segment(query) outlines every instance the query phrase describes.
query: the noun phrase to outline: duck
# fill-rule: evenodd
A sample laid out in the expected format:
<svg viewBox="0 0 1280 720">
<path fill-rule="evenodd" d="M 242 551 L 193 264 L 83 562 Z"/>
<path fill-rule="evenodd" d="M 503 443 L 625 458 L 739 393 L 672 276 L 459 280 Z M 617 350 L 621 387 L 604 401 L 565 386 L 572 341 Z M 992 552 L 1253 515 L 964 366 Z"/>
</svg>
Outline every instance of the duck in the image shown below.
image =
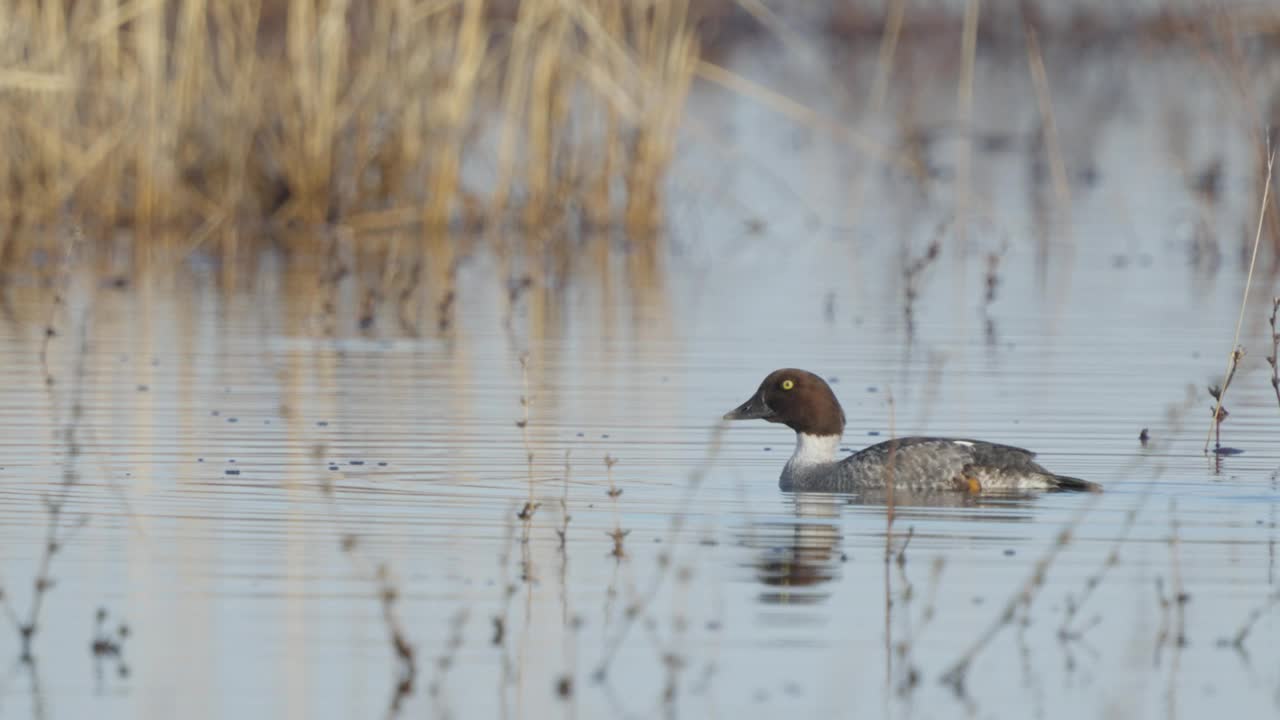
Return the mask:
<svg viewBox="0 0 1280 720">
<path fill-rule="evenodd" d="M 846 422 L 844 411 L 830 385 L 821 377 L 809 371 L 785 367 L 769 374 L 750 398 L 722 417 L 729 421 L 759 419 L 788 426 L 796 433 L 796 448 L 780 474 L 779 486 L 783 491 L 845 493 L 892 489 L 915 492 L 956 491 L 974 494 L 988 492 L 1061 491 L 1101 492 L 1100 484 L 1052 472 L 1034 461 L 1035 453 L 1019 447 L 971 439 L 918 436 L 890 439 L 838 460 L 837 455 Z"/>
</svg>

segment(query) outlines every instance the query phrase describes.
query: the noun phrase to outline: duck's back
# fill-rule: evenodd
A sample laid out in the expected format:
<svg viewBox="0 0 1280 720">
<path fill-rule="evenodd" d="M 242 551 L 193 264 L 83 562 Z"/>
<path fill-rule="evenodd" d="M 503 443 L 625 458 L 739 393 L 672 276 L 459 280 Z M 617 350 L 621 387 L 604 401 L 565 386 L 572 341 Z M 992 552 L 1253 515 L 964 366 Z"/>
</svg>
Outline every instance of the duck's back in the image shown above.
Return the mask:
<svg viewBox="0 0 1280 720">
<path fill-rule="evenodd" d="M 832 492 L 847 492 L 865 489 L 881 489 L 892 483 L 894 487 L 918 491 L 957 489 L 973 492 L 985 490 L 1093 490 L 1098 486 L 1079 479 L 1056 475 L 1034 461 L 1035 453 L 1021 448 L 977 440 L 930 437 L 907 437 L 887 441 L 869 447 L 832 465 L 782 480 L 790 489 Z"/>
</svg>

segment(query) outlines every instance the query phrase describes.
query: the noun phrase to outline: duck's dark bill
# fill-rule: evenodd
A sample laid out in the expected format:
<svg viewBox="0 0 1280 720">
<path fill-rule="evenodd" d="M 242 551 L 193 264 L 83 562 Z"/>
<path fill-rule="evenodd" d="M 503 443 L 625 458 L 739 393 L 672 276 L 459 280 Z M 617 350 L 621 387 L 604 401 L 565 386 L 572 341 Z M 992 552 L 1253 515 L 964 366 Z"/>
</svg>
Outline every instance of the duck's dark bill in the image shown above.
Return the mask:
<svg viewBox="0 0 1280 720">
<path fill-rule="evenodd" d="M 725 414 L 723 418 L 727 420 L 768 419 L 775 413 L 766 405 L 758 393 L 735 409 Z"/>
</svg>

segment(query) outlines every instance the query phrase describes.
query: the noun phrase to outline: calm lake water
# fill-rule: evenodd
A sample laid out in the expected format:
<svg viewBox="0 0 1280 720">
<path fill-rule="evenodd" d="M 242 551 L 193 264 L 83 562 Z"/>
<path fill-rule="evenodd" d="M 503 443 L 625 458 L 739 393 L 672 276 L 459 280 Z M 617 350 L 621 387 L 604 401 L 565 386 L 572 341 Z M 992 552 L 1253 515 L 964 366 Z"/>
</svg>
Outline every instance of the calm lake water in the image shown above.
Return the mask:
<svg viewBox="0 0 1280 720">
<path fill-rule="evenodd" d="M 0 712 L 5 718 L 438 717 L 951 717 L 1014 718 L 1270 716 L 1280 712 L 1280 592 L 1276 564 L 1280 409 L 1270 384 L 1271 252 L 1263 250 L 1240 341 L 1249 350 L 1227 396 L 1222 443 L 1241 452 L 1216 458 L 1202 453 L 1211 402 L 1204 387 L 1220 378 L 1234 332 L 1260 189 L 1256 155 L 1236 92 L 1191 51 L 1076 56 L 1046 48 L 1062 167 L 1047 168 L 1023 49 L 979 57 L 969 191 L 959 181 L 965 134 L 956 129 L 954 56 L 913 52 L 883 113 L 858 113 L 872 70 L 843 78 L 836 47 L 807 55 L 768 45 L 720 61 L 842 120 L 891 154 L 919 157 L 925 177 L 857 153 L 846 139 L 785 120 L 754 101 L 705 87 L 695 95 L 672 187 L 671 226 L 652 272 L 636 272 L 621 240 L 605 238 L 612 261 L 598 271 L 583 255 L 560 280 L 536 281 L 507 314 L 507 267 L 481 249 L 460 263 L 453 327 L 407 335 L 388 310 L 360 329 L 358 277 L 343 280 L 331 321 L 314 293 L 316 264 L 268 258 L 240 289 L 221 291 L 199 254 L 179 269 L 114 283 L 81 267 L 58 308 L 35 277 L 14 277 L 0 321 L 0 580 L 8 606 L 25 620 L 47 539 L 50 500 L 65 507 L 30 664 L 21 662 L 18 632 L 0 631 Z M 1050 469 L 1104 483 L 1105 494 L 1014 498 L 899 498 L 891 532 L 883 498 L 786 495 L 776 482 L 794 440 L 787 429 L 763 423 L 716 427 L 777 366 L 807 367 L 831 379 L 849 418 L 845 444 L 852 449 L 898 434 L 955 434 L 1032 447 Z M 412 687 L 396 699 L 403 672 L 388 627 L 412 648 Z M 122 660 L 92 653 L 98 608 Z M 909 279 L 904 269 L 937 237 L 942 252 Z M 907 106 L 920 141 L 907 153 L 900 143 Z M 1211 198 L 1193 188 L 1216 166 L 1218 191 Z M 995 299 L 986 301 L 989 255 L 997 256 Z M 942 679 L 967 658 L 962 688 Z"/>
</svg>

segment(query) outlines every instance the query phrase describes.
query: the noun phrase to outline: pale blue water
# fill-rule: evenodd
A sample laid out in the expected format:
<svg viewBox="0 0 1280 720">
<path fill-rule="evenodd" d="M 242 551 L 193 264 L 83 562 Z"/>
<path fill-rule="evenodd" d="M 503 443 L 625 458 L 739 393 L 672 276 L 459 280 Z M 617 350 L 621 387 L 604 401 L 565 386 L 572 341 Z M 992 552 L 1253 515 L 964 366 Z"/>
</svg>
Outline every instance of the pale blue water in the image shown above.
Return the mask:
<svg viewBox="0 0 1280 720">
<path fill-rule="evenodd" d="M 223 294 L 199 267 L 115 291 L 80 273 L 51 347 L 52 395 L 38 361 L 50 294 L 22 277 L 6 292 L 11 311 L 0 325 L 0 587 L 23 616 L 68 452 L 60 432 L 80 398 L 78 484 L 65 496 L 68 521 L 87 519 L 55 559 L 32 664 L 20 663 L 16 632 L 0 631 L 2 717 L 375 717 L 388 713 L 398 669 L 378 599 L 377 566 L 386 565 L 399 596 L 394 608 L 416 658 L 416 684 L 399 709 L 405 717 L 828 717 L 1139 717 L 1268 716 L 1280 709 L 1276 553 L 1280 410 L 1268 379 L 1270 274 L 1257 275 L 1241 343 L 1250 351 L 1228 394 L 1224 443 L 1244 452 L 1216 460 L 1201 453 L 1211 404 L 1204 387 L 1222 373 L 1245 280 L 1237 251 L 1256 219 L 1252 148 L 1220 112 L 1230 92 L 1212 83 L 1194 56 L 1049 66 L 1072 184 L 1069 208 L 1032 182 L 1027 144 L 1037 118 L 1022 59 L 981 61 L 975 125 L 1014 138 L 1013 151 L 974 154 L 974 221 L 963 242 L 953 228 L 954 80 L 940 58 L 916 67 L 917 114 L 944 129 L 928 156 L 940 174 L 920 188 L 816 131 L 796 128 L 750 101 L 701 92 L 673 183 L 672 228 L 652 287 L 632 288 L 618 247 L 606 284 L 583 262 L 560 287 L 539 286 L 520 301 L 510 333 L 503 327 L 505 279 L 484 251 L 462 266 L 454 331 L 405 336 L 386 312 L 368 333 L 357 329 L 355 279 L 344 285 L 336 339 L 321 335 L 309 269 L 264 273 L 248 288 Z M 1105 494 L 941 502 L 897 507 L 892 544 L 906 562 L 885 565 L 886 508 L 854 498 L 792 497 L 775 486 L 793 440 L 786 429 L 761 423 L 714 428 L 776 366 L 802 366 L 832 378 L 849 418 L 845 444 L 852 449 L 897 434 L 959 434 L 1034 448 L 1048 467 L 1105 484 Z M 759 49 L 724 61 L 820 106 L 833 75 L 807 73 Z M 129 624 L 123 678 L 108 660 L 99 680 L 90 647 L 98 607 Z M 939 679 L 1026 588 L 1029 599 L 974 657 L 962 699 Z M 943 253 L 920 276 L 913 337 L 906 333 L 902 247 L 914 258 L 938 235 Z M 1221 203 L 1206 209 L 1177 172 L 1220 156 L 1226 160 Z M 1191 263 L 1189 226 L 1202 217 L 1217 231 L 1221 264 Z M 840 115 L 889 144 L 895 118 Z M 995 302 L 984 304 L 986 253 L 1001 253 Z M 1263 610 L 1240 652 L 1218 644 Z M 1101 579 L 1063 634 L 1068 605 Z M 1176 608 L 1161 596 L 1186 595 L 1180 648 Z M 540 503 L 527 529 L 516 515 L 530 498 Z M 81 327 L 89 354 L 76 392 Z M 627 530 L 618 559 L 610 531 Z M 520 396 L 531 397 L 526 440 Z M 561 552 L 562 498 L 570 516 Z M 610 498 L 606 455 L 620 496 Z"/>
</svg>

